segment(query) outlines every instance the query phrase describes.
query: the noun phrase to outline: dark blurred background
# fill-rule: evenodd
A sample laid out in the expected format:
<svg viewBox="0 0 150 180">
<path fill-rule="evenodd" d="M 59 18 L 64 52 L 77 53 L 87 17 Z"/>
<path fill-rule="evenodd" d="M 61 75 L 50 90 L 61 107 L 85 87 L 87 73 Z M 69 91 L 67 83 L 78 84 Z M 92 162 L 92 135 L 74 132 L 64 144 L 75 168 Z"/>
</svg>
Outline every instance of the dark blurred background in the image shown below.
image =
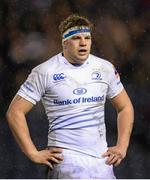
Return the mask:
<svg viewBox="0 0 150 180">
<path fill-rule="evenodd" d="M 72 13 L 77 13 L 88 17 L 95 24 L 95 30 L 93 34 L 93 42 L 92 53 L 100 57 L 107 59 L 115 65 L 121 75 L 121 79 L 133 103 L 135 111 L 135 122 L 130 144 L 127 156 L 119 167 L 114 169 L 117 178 L 143 179 L 150 178 L 150 92 L 150 55 L 149 42 L 150 38 L 149 34 L 150 0 L 59 0 L 0 0 L 0 179 L 6 179 L 13 178 L 36 179 L 45 178 L 45 166 L 41 165 L 36 165 L 26 158 L 17 145 L 9 129 L 5 116 L 7 109 L 13 97 L 30 72 L 32 68 L 48 59 L 61 51 L 61 38 L 58 30 L 58 26 L 61 20 L 62 20 Z M 32 138 L 38 149 L 46 148 L 48 123 L 42 106 L 39 102 L 27 116 L 29 126 Z M 116 140 L 116 114 L 111 104 L 107 101 L 106 108 L 106 114 L 107 136 L 109 146 L 115 144 Z"/>
</svg>

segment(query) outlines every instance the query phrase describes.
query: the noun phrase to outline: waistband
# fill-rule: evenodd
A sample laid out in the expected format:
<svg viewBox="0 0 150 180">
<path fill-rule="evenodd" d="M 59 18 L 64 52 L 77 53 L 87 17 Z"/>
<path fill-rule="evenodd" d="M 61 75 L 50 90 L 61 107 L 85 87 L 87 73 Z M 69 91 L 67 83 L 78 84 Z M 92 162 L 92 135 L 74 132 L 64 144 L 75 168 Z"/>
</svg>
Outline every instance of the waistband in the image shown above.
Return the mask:
<svg viewBox="0 0 150 180">
<path fill-rule="evenodd" d="M 68 157 L 73 157 L 77 156 L 75 157 L 79 156 L 85 158 L 87 158 L 92 159 L 90 158 L 99 159 L 104 159 L 100 156 L 98 157 L 87 154 L 86 153 L 74 150 L 65 148 L 62 148 L 62 152 L 63 153 L 59 153 L 63 156 L 67 157 L 70 156 Z M 47 147 L 49 149 L 56 148 L 60 148 L 62 147 L 49 147 L 51 146 Z"/>
</svg>

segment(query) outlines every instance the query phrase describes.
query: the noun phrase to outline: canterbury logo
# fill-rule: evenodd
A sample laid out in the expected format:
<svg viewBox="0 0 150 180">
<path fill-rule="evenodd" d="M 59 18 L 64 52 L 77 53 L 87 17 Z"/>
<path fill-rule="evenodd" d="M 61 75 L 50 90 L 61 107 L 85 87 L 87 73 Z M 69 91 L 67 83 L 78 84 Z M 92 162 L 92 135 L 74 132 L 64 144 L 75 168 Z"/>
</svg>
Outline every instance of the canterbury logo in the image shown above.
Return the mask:
<svg viewBox="0 0 150 180">
<path fill-rule="evenodd" d="M 65 76 L 64 73 L 60 73 L 58 74 L 54 74 L 53 76 L 53 80 L 57 81 L 62 80 L 66 77 Z"/>
</svg>

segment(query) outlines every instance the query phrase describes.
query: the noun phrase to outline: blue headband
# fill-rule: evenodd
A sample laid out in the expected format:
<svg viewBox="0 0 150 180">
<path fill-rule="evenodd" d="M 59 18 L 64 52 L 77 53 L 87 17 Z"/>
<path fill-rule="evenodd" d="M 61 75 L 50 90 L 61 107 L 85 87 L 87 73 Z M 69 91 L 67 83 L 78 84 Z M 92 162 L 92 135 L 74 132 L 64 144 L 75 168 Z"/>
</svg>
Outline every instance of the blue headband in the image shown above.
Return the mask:
<svg viewBox="0 0 150 180">
<path fill-rule="evenodd" d="M 87 35 L 92 35 L 90 33 L 91 31 L 88 27 L 84 26 L 77 26 L 72 28 L 71 28 L 64 32 L 63 35 L 63 41 L 72 37 L 77 34 L 84 33 L 89 34 Z"/>
</svg>

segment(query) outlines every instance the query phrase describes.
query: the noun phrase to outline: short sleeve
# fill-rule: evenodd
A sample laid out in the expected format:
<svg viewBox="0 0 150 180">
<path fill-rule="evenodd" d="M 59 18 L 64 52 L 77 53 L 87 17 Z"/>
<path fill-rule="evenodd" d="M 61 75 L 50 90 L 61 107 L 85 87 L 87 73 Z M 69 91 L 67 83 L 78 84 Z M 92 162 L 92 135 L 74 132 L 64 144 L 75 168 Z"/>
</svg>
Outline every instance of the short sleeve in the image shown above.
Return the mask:
<svg viewBox="0 0 150 180">
<path fill-rule="evenodd" d="M 120 76 L 115 67 L 111 64 L 110 65 L 110 66 L 108 78 L 109 78 L 108 81 L 108 85 L 107 98 L 112 98 L 118 95 L 123 89 L 123 85 L 120 80 Z"/>
<path fill-rule="evenodd" d="M 30 73 L 27 79 L 21 86 L 18 92 L 17 93 L 17 94 L 34 104 L 36 104 L 36 102 L 40 101 L 40 100 L 42 96 L 45 92 L 46 86 L 46 78 L 44 74 L 41 74 L 36 68 L 32 70 L 31 75 Z"/>
</svg>

